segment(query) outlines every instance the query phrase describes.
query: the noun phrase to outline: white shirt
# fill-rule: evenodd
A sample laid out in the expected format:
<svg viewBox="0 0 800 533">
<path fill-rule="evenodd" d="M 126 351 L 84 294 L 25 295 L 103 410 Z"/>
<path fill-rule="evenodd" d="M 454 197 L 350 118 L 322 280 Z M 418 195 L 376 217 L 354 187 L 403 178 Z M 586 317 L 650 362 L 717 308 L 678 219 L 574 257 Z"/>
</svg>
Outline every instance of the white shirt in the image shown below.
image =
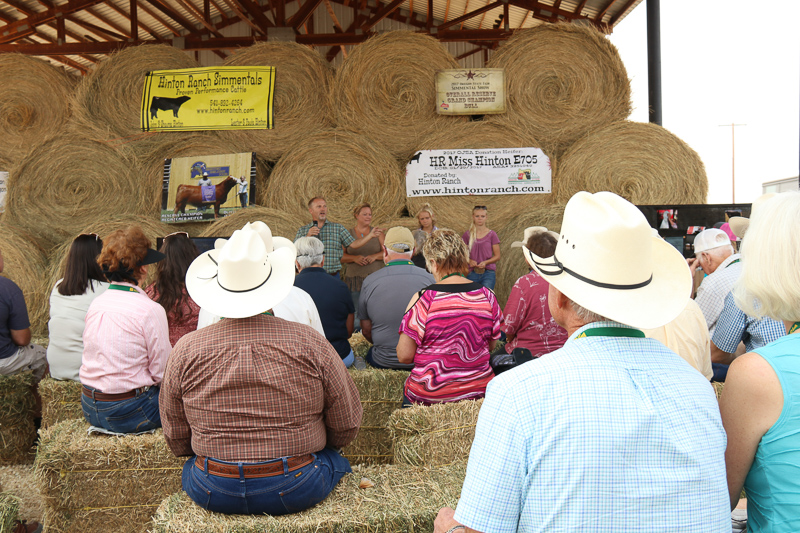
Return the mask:
<svg viewBox="0 0 800 533">
<path fill-rule="evenodd" d="M 202 177 L 198 183 L 201 186 L 208 186 L 212 185 L 210 178 L 206 177 Z"/>
<path fill-rule="evenodd" d="M 707 327 L 705 318 L 698 304 L 693 300 L 689 299 L 686 306 L 681 314 L 671 322 L 659 328 L 643 330 L 647 337 L 657 340 L 679 355 L 709 380 L 714 376 L 710 356 L 710 337 Z"/>
<path fill-rule="evenodd" d="M 705 317 L 710 335 L 713 337 L 717 322 L 724 308 L 724 300 L 741 274 L 742 267 L 740 254 L 732 254 L 721 263 L 713 273 L 705 277 L 698 289 L 695 300 L 700 307 Z"/>
<path fill-rule="evenodd" d="M 274 306 L 272 310 L 275 317 L 294 322 L 311 326 L 324 337 L 324 332 L 317 308 L 313 300 L 309 294 L 296 286 L 292 286 L 288 296 L 282 301 Z M 198 329 L 214 324 L 220 321 L 221 317 L 201 308 L 198 319 Z"/>
<path fill-rule="evenodd" d="M 246 180 L 242 181 L 243 180 L 237 180 L 239 194 L 242 194 L 247 192 L 247 188 L 248 184 Z"/>
</svg>

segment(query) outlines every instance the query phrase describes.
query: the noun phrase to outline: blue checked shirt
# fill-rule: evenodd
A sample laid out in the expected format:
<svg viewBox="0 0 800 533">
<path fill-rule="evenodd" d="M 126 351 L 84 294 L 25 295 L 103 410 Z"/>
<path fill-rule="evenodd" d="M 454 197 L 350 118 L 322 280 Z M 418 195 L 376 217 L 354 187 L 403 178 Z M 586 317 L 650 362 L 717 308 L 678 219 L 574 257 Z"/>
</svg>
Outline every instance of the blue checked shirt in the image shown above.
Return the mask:
<svg viewBox="0 0 800 533">
<path fill-rule="evenodd" d="M 707 380 L 677 355 L 653 339 L 610 337 L 576 337 L 585 330 L 600 326 L 621 326 L 615 323 L 594 323 L 577 330 L 562 348 L 499 376 L 490 382 L 479 418 L 455 520 L 481 532 L 641 532 L 730 533 L 731 525 L 724 456 L 726 440 L 714 391 Z"/>
<path fill-rule="evenodd" d="M 344 252 L 344 248 L 350 245 L 355 239 L 345 227 L 337 223 L 326 221 L 324 225 L 320 228 L 320 233 L 316 236 L 323 242 L 325 255 L 323 266 L 326 272 L 333 274 L 341 270 L 341 258 Z M 301 237 L 306 237 L 313 224 L 313 222 L 300 227 L 295 236 L 295 241 Z"/>
<path fill-rule="evenodd" d="M 742 259 L 740 254 L 733 254 L 722 262 L 714 272 L 706 277 L 698 288 L 695 300 L 703 312 L 709 330 L 709 334 L 713 336 L 718 319 L 723 310 L 725 297 L 731 290 L 741 273 L 743 263 L 735 261 Z"/>
<path fill-rule="evenodd" d="M 768 317 L 757 318 L 747 315 L 736 305 L 733 293 L 729 293 L 724 299 L 724 308 L 717 323 L 717 327 L 712 337 L 712 341 L 718 348 L 727 353 L 734 353 L 740 342 L 744 342 L 747 353 L 760 348 L 784 336 L 786 332 L 784 324 Z"/>
</svg>

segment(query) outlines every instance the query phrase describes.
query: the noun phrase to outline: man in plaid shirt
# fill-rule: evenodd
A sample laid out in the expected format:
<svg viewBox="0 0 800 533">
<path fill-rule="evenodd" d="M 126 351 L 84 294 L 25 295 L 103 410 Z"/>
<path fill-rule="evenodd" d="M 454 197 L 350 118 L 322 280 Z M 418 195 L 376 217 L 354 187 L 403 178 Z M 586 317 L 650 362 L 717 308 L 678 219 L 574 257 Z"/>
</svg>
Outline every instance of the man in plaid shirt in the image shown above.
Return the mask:
<svg viewBox="0 0 800 533">
<path fill-rule="evenodd" d="M 351 471 L 349 462 L 337 450 L 353 441 L 358 431 L 363 413 L 358 392 L 337 353 L 325 338 L 309 326 L 272 317 L 271 308 L 287 296 L 293 284 L 296 250 L 289 240 L 272 236 L 267 225 L 257 222 L 237 231 L 223 247 L 204 253 L 192 263 L 185 279 L 189 294 L 202 307 L 226 319 L 185 336 L 173 347 L 163 379 L 160 406 L 166 442 L 176 456 L 190 456 L 183 469 L 182 486 L 195 503 L 209 510 L 231 514 L 284 514 L 302 511 L 324 500 L 344 474 Z"/>
</svg>

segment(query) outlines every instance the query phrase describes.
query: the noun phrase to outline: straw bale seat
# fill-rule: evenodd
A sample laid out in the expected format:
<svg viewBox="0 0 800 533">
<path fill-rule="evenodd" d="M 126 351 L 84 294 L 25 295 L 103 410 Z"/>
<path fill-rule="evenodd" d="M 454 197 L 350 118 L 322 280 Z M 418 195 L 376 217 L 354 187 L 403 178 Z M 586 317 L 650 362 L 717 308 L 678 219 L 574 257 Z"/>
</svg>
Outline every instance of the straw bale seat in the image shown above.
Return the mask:
<svg viewBox="0 0 800 533">
<path fill-rule="evenodd" d="M 0 465 L 8 465 L 24 463 L 29 463 L 33 460 L 32 447 L 36 438 L 36 431 L 34 422 L 35 400 L 32 390 L 34 379 L 32 372 L 25 372 L 9 376 L 0 376 Z"/>
<path fill-rule="evenodd" d="M 3 492 L 0 492 L 0 532 L 4 533 L 13 531 L 14 523 L 19 517 L 19 500 L 11 494 Z"/>
<path fill-rule="evenodd" d="M 364 533 L 407 531 L 432 531 L 434 520 L 440 508 L 446 506 L 456 507 L 466 471 L 466 462 L 436 468 L 414 467 L 396 465 L 354 466 L 353 473 L 345 476 L 329 496 L 321 504 L 301 513 L 275 517 L 270 516 L 226 515 L 207 511 L 197 506 L 183 491 L 164 500 L 155 515 L 151 529 L 154 533 L 220 533 L 225 532 L 248 533 L 252 532 L 291 533 L 311 532 Z M 375 487 L 362 489 L 358 487 L 363 477 L 369 479 Z"/>
<path fill-rule="evenodd" d="M 84 419 L 81 404 L 81 383 L 69 380 L 58 380 L 46 377 L 38 384 L 38 389 L 42 402 L 42 420 L 41 427 L 45 429 L 67 420 Z"/>
</svg>

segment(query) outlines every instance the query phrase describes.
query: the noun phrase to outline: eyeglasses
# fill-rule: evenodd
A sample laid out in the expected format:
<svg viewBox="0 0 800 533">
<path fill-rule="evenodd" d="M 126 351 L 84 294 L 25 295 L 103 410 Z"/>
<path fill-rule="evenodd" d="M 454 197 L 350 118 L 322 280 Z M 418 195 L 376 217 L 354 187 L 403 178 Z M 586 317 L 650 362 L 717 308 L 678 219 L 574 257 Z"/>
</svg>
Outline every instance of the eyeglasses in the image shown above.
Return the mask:
<svg viewBox="0 0 800 533">
<path fill-rule="evenodd" d="M 179 235 L 183 235 L 184 237 L 189 238 L 189 234 L 188 233 L 183 231 L 178 231 L 180 232 L 174 232 L 164 237 L 164 241 L 165 240 L 173 236 Z"/>
<path fill-rule="evenodd" d="M 99 239 L 99 235 L 95 233 L 82 233 L 76 238 L 85 237 L 94 237 L 97 242 Z"/>
</svg>

